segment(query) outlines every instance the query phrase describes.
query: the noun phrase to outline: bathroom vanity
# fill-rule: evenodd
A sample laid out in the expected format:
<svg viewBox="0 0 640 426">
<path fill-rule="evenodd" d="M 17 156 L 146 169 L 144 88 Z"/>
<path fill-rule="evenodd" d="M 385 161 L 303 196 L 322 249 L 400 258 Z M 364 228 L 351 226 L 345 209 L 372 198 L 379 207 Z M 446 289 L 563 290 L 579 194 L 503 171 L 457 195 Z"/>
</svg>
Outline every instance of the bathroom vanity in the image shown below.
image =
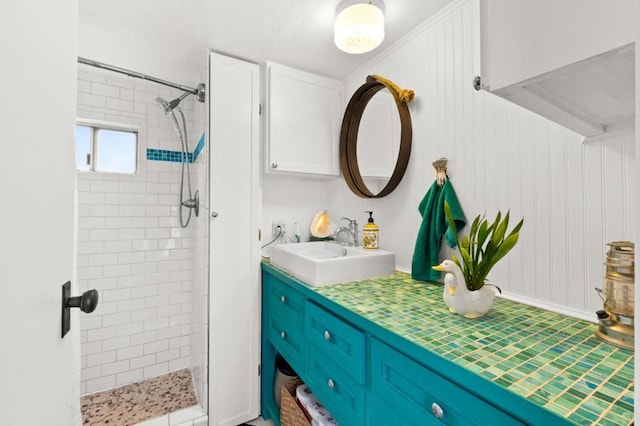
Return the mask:
<svg viewBox="0 0 640 426">
<path fill-rule="evenodd" d="M 262 267 L 262 416 L 279 424 L 279 410 L 273 398 L 273 376 L 276 352 L 280 353 L 341 425 L 410 425 L 438 424 L 461 425 L 506 425 L 529 424 L 540 425 L 587 424 L 620 425 L 632 423 L 633 415 L 633 353 L 601 342 L 593 336 L 596 325 L 532 307 L 500 299 L 485 318 L 472 320 L 449 313 L 442 303 L 442 286 L 412 280 L 408 274 L 399 272 L 384 277 L 314 288 L 264 261 Z"/>
</svg>

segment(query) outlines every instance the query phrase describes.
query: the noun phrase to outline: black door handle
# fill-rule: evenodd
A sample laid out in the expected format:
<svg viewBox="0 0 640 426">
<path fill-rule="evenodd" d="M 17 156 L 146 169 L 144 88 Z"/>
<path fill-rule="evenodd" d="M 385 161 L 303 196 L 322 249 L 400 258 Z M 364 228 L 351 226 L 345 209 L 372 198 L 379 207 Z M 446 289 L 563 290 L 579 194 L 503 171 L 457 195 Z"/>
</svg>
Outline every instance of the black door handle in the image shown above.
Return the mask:
<svg viewBox="0 0 640 426">
<path fill-rule="evenodd" d="M 67 298 L 67 307 L 70 308 L 76 307 L 80 308 L 82 312 L 88 313 L 92 313 L 96 309 L 98 302 L 99 298 L 98 291 L 94 289 L 84 292 L 81 296 L 71 297 Z"/>
<path fill-rule="evenodd" d="M 61 335 L 63 339 L 70 329 L 70 308 L 79 307 L 84 313 L 90 313 L 94 311 L 98 305 L 99 297 L 98 291 L 94 289 L 86 291 L 80 296 L 70 297 L 70 289 L 71 283 L 69 281 L 62 285 L 62 303 L 61 326 Z"/>
</svg>

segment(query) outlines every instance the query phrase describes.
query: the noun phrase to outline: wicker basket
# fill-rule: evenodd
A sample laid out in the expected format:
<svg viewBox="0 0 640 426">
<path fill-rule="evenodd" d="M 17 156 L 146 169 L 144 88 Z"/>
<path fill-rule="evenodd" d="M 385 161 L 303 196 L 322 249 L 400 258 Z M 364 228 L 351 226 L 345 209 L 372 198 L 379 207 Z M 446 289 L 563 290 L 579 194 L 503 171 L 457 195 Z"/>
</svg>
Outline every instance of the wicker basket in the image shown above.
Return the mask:
<svg viewBox="0 0 640 426">
<path fill-rule="evenodd" d="M 280 420 L 281 426 L 310 426 L 310 425 L 301 409 L 297 404 L 295 395 L 296 389 L 303 382 L 299 380 L 286 383 L 281 387 L 281 403 Z"/>
</svg>

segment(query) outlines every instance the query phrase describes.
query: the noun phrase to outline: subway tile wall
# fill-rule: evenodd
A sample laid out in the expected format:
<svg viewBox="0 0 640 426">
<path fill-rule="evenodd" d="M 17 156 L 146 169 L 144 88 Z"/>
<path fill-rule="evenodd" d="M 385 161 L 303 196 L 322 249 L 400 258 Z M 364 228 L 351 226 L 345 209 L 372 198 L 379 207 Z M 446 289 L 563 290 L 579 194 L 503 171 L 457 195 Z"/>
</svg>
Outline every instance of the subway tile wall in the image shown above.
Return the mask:
<svg viewBox="0 0 640 426">
<path fill-rule="evenodd" d="M 92 393 L 189 367 L 191 363 L 191 338 L 193 314 L 194 229 L 201 218 L 192 217 L 191 224 L 186 230 L 180 227 L 178 213 L 181 163 L 146 160 L 146 148 L 180 151 L 180 144 L 169 118 L 155 105 L 154 98 L 160 96 L 168 100 L 178 96 L 180 92 L 152 83 L 93 70 L 80 65 L 78 81 L 78 117 L 139 126 L 138 171 L 135 175 L 77 172 L 77 222 L 78 230 L 77 253 L 77 277 L 81 291 L 94 288 L 100 292 L 100 302 L 94 314 L 81 314 L 81 394 Z M 205 129 L 201 120 L 194 120 L 199 108 L 205 108 L 190 97 L 181 104 L 187 119 L 191 152 Z M 191 164 L 192 177 L 197 176 L 198 164 Z"/>
</svg>

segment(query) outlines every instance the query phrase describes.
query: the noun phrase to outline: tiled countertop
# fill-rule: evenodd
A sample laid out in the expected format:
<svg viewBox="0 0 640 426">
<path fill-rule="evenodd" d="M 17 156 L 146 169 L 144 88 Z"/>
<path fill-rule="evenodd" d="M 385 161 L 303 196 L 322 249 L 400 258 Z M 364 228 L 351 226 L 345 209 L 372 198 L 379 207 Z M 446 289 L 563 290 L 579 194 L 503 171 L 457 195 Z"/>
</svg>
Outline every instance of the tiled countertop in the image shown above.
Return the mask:
<svg viewBox="0 0 640 426">
<path fill-rule="evenodd" d="M 591 323 L 529 306 L 497 298 L 489 314 L 480 319 L 469 319 L 450 313 L 442 300 L 442 286 L 412 280 L 408 274 L 399 272 L 391 276 L 312 289 L 336 303 L 390 331 L 513 392 L 577 424 L 626 425 L 633 421 L 633 352 L 616 347 L 600 341 L 594 335 L 597 326 Z"/>
</svg>

